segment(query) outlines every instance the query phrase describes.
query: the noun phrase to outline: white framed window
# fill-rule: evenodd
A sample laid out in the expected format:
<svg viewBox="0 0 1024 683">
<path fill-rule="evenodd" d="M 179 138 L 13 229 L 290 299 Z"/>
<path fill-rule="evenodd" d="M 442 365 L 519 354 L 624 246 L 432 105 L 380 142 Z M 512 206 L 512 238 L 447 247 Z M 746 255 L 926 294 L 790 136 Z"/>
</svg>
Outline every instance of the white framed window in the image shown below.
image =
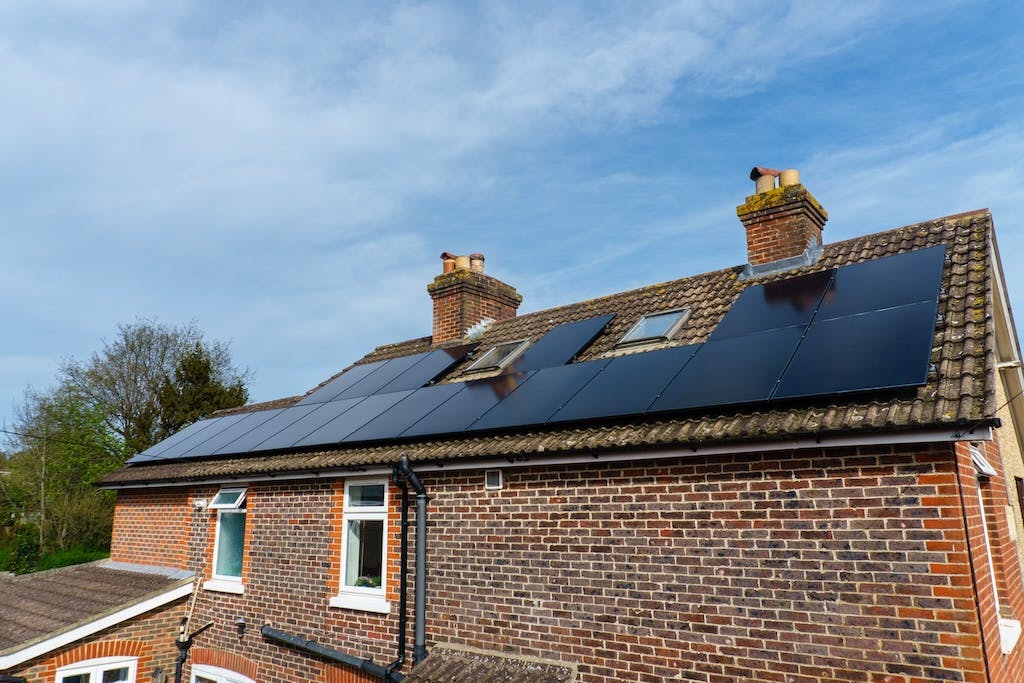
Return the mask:
<svg viewBox="0 0 1024 683">
<path fill-rule="evenodd" d="M 342 537 L 341 578 L 338 595 L 329 602 L 333 606 L 385 613 L 390 612 L 390 605 L 386 599 L 387 521 L 388 483 L 387 479 L 345 481 L 345 487 L 342 526 Z"/>
<path fill-rule="evenodd" d="M 681 308 L 642 316 L 630 329 L 615 346 L 624 346 L 666 340 L 670 338 L 678 331 L 688 318 L 690 313 L 690 308 Z"/>
<path fill-rule="evenodd" d="M 256 683 L 255 681 L 241 674 L 222 668 L 199 664 L 195 664 L 192 668 L 192 675 L 190 683 Z"/>
<path fill-rule="evenodd" d="M 108 657 L 89 660 L 58 669 L 56 673 L 56 683 L 136 683 L 137 657 Z"/>
<path fill-rule="evenodd" d="M 246 500 L 247 488 L 222 488 L 213 499 L 208 507 L 216 511 L 217 517 L 214 547 L 213 568 L 212 578 L 204 583 L 204 589 L 236 593 L 243 593 L 242 570 L 246 517 Z"/>
<path fill-rule="evenodd" d="M 487 351 L 466 370 L 467 373 L 479 373 L 503 369 L 519 356 L 529 344 L 529 338 L 498 344 Z"/>
</svg>

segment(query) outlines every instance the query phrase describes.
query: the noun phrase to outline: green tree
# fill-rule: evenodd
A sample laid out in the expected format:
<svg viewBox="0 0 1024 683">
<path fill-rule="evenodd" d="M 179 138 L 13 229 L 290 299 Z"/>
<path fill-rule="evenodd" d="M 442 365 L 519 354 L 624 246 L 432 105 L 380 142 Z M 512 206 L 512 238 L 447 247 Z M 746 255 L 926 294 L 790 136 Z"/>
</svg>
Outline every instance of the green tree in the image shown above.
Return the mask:
<svg viewBox="0 0 1024 683">
<path fill-rule="evenodd" d="M 243 405 L 248 397 L 246 386 L 248 372 L 233 366 L 227 344 L 215 341 L 207 341 L 193 323 L 181 327 L 164 325 L 150 320 L 139 320 L 131 324 L 120 325 L 114 341 L 104 341 L 103 348 L 85 361 L 67 360 L 61 368 L 61 380 L 76 392 L 86 404 L 102 412 L 109 428 L 122 439 L 125 455 L 131 455 L 143 451 L 176 429 L 215 410 Z M 202 399 L 200 408 L 186 405 L 189 398 L 215 395 L 218 400 Z M 175 405 L 166 407 L 161 402 L 161 396 Z"/>
</svg>

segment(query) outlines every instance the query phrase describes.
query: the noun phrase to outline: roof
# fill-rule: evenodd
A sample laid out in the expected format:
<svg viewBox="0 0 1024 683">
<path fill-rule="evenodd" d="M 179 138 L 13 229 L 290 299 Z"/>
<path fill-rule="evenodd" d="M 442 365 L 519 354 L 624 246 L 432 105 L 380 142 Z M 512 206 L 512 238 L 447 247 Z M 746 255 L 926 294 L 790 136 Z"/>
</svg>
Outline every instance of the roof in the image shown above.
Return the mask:
<svg viewBox="0 0 1024 683">
<path fill-rule="evenodd" d="M 456 460 L 475 457 L 501 457 L 599 452 L 603 450 L 644 449 L 850 434 L 979 426 L 995 423 L 994 342 L 991 280 L 992 218 L 985 209 L 898 228 L 826 245 L 819 262 L 802 269 L 751 280 L 741 280 L 742 265 L 519 316 L 492 324 L 478 340 L 481 350 L 505 341 L 527 338 L 536 339 L 557 325 L 614 312 L 615 318 L 576 360 L 588 361 L 613 352 L 614 345 L 643 314 L 688 306 L 692 315 L 671 345 L 704 343 L 745 287 L 939 245 L 947 246 L 938 307 L 942 322 L 936 327 L 931 360 L 936 370 L 924 385 L 911 390 L 828 396 L 781 404 L 764 404 L 483 433 L 390 442 L 366 443 L 302 451 L 130 465 L 106 477 L 105 485 L 112 486 L 308 471 L 392 463 L 404 453 L 414 460 Z M 428 337 L 378 347 L 354 365 L 422 352 L 431 348 Z M 456 365 L 447 378 L 456 378 L 471 360 Z M 303 396 L 270 403 L 274 407 L 294 404 Z"/>
<path fill-rule="evenodd" d="M 12 654 L 78 628 L 166 595 L 172 590 L 192 585 L 192 575 L 186 572 L 100 561 L 17 576 L 6 575 L 0 576 L 0 648 L 0 665 Z"/>
<path fill-rule="evenodd" d="M 493 683 L 571 683 L 577 679 L 575 665 L 529 657 L 522 657 L 453 645 L 439 645 L 432 648 L 427 658 L 413 669 L 405 679 L 406 683 L 477 683 L 484 680 Z"/>
</svg>

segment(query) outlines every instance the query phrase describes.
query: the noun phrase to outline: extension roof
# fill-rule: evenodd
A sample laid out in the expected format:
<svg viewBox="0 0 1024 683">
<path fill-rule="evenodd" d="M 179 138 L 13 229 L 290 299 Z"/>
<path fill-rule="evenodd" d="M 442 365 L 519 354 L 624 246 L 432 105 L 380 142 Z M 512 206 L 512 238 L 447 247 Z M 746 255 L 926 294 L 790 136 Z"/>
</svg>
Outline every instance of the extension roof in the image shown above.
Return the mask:
<svg viewBox="0 0 1024 683">
<path fill-rule="evenodd" d="M 748 287 L 944 244 L 946 249 L 931 360 L 934 368 L 925 385 L 903 390 L 820 396 L 797 401 L 757 404 L 564 424 L 384 441 L 299 450 L 174 461 L 155 460 L 126 466 L 103 480 L 108 487 L 236 478 L 387 465 L 407 453 L 413 460 L 442 462 L 479 458 L 509 458 L 705 446 L 831 436 L 945 429 L 963 431 L 995 424 L 995 348 L 992 299 L 993 257 L 992 217 L 987 210 L 977 210 L 826 245 L 818 262 L 802 269 L 743 281 L 741 265 L 524 315 L 491 324 L 477 341 L 483 351 L 501 342 L 539 338 L 557 325 L 614 313 L 612 321 L 575 360 L 586 361 L 613 354 L 616 343 L 642 315 L 685 306 L 691 309 L 690 318 L 668 346 L 705 343 L 742 291 Z M 379 347 L 342 372 L 363 364 L 431 350 L 429 337 Z M 248 412 L 293 405 L 328 383 L 333 377 L 304 395 L 239 409 Z M 440 382 L 457 381 L 472 359 L 456 364 Z M 465 344 L 464 339 L 443 346 Z"/>
<path fill-rule="evenodd" d="M 568 664 L 529 657 L 523 657 L 460 646 L 443 644 L 434 646 L 425 660 L 415 667 L 405 679 L 406 683 L 477 683 L 482 680 L 497 683 L 571 683 L 576 680 L 575 664 Z"/>
</svg>

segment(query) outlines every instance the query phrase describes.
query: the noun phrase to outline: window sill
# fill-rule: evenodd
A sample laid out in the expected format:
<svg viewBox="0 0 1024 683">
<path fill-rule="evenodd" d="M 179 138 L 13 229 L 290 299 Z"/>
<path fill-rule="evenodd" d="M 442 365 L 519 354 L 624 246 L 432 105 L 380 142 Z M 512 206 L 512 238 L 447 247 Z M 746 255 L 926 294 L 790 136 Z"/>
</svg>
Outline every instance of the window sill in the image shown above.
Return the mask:
<svg viewBox="0 0 1024 683">
<path fill-rule="evenodd" d="M 999 627 L 1001 639 L 1001 648 L 1003 655 L 1008 654 L 1013 651 L 1020 637 L 1022 630 L 1021 622 L 1014 619 L 999 618 Z"/>
<path fill-rule="evenodd" d="M 222 579 L 209 579 L 203 583 L 204 590 L 236 594 L 244 594 L 244 585 L 239 581 L 234 581 Z"/>
<path fill-rule="evenodd" d="M 356 595 L 346 595 L 348 594 L 331 597 L 328 605 L 332 607 L 357 610 L 385 614 L 389 614 L 391 610 L 391 604 L 383 597 Z"/>
</svg>

